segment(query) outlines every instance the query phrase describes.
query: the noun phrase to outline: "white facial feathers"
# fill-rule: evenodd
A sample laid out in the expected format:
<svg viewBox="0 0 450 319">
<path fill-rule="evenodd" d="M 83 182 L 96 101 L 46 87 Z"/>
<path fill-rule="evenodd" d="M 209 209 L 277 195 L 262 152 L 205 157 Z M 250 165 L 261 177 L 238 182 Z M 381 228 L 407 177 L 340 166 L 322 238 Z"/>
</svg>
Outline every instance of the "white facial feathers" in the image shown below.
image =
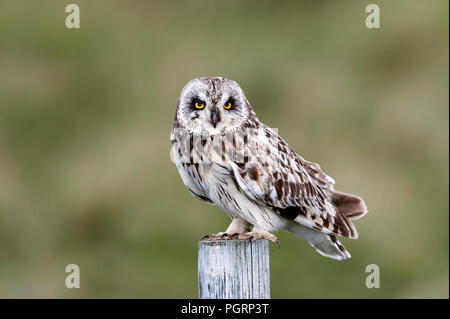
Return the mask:
<svg viewBox="0 0 450 319">
<path fill-rule="evenodd" d="M 192 79 L 182 90 L 179 98 L 176 116 L 176 120 L 180 126 L 186 129 L 191 133 L 206 135 L 213 135 L 235 130 L 241 126 L 249 116 L 249 105 L 241 88 L 236 82 L 220 77 L 205 78 Z M 196 106 L 204 106 L 198 109 Z"/>
</svg>

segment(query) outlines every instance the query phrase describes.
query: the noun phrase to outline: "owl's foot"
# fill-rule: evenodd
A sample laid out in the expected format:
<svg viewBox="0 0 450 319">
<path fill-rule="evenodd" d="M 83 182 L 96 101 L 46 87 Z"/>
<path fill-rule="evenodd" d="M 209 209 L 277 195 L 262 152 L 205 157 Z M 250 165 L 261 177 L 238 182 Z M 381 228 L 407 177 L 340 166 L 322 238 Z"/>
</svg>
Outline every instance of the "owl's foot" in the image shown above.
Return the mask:
<svg viewBox="0 0 450 319">
<path fill-rule="evenodd" d="M 259 239 L 267 239 L 275 243 L 277 243 L 279 248 L 280 248 L 280 242 L 276 236 L 264 230 L 252 228 L 254 229 L 250 232 L 242 233 L 236 233 L 231 235 L 229 239 L 234 239 L 249 240 L 250 243 Z"/>
<path fill-rule="evenodd" d="M 200 240 L 206 239 L 209 240 L 224 240 L 231 239 L 229 235 L 225 232 L 220 232 L 216 234 L 207 234 L 201 237 Z"/>
<path fill-rule="evenodd" d="M 250 224 L 244 220 L 238 218 L 234 218 L 229 226 L 225 232 L 220 232 L 217 234 L 208 234 L 203 236 L 200 240 L 206 239 L 211 240 L 226 240 L 235 239 L 233 238 L 232 238 L 231 234 L 239 233 L 243 233 L 249 230 L 250 228 Z"/>
</svg>

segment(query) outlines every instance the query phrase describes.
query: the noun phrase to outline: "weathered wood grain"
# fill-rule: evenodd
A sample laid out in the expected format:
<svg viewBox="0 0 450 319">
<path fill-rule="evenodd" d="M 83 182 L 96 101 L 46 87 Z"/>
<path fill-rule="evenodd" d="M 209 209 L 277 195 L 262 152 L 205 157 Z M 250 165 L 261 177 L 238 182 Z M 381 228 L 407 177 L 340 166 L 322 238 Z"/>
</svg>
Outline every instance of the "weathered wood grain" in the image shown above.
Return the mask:
<svg viewBox="0 0 450 319">
<path fill-rule="evenodd" d="M 198 248 L 198 286 L 200 299 L 214 299 L 218 298 L 227 299 L 248 299 L 257 298 L 266 299 L 270 298 L 270 278 L 269 255 L 269 244 L 267 240 L 258 240 L 254 242 L 250 242 L 247 240 L 219 240 L 209 241 L 199 241 Z"/>
</svg>

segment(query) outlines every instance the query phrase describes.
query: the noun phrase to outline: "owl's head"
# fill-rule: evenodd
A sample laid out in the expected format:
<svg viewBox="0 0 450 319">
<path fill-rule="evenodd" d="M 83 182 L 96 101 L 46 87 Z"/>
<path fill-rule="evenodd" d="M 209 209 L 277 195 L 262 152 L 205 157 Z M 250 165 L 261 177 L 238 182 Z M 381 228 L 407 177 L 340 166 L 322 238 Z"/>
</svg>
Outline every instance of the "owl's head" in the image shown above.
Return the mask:
<svg viewBox="0 0 450 319">
<path fill-rule="evenodd" d="M 204 77 L 189 81 L 182 90 L 179 99 L 175 117 L 175 121 L 182 127 L 186 129 L 191 133 L 205 135 L 212 135 L 224 133 L 235 130 L 240 127 L 248 119 L 252 112 L 249 104 L 240 86 L 234 81 L 219 77 Z"/>
</svg>

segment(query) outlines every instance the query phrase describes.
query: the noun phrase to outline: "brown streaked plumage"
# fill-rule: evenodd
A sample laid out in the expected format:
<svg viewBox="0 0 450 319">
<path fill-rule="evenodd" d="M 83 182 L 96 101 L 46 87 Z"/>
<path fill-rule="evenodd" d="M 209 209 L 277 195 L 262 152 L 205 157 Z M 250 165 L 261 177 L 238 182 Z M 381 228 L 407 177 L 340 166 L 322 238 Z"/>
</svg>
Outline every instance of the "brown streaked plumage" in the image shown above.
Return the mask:
<svg viewBox="0 0 450 319">
<path fill-rule="evenodd" d="M 218 206 L 232 218 L 232 223 L 225 232 L 210 238 L 226 238 L 234 233 L 238 233 L 237 238 L 267 238 L 277 242 L 276 237 L 269 232 L 285 229 L 308 242 L 322 255 L 336 259 L 350 259 L 350 255 L 335 236 L 341 236 L 357 239 L 358 233 L 352 222 L 367 213 L 367 209 L 362 198 L 334 190 L 334 180 L 323 172 L 318 164 L 307 161 L 297 154 L 276 132 L 259 121 L 240 87 L 236 82 L 223 78 L 201 78 L 190 81 L 182 90 L 178 103 L 171 138 L 173 145 L 173 157 L 181 177 L 188 190 L 196 197 Z M 199 101 L 206 106 L 201 109 L 196 109 L 194 101 Z M 249 226 L 253 226 L 253 230 L 248 232 Z"/>
</svg>

